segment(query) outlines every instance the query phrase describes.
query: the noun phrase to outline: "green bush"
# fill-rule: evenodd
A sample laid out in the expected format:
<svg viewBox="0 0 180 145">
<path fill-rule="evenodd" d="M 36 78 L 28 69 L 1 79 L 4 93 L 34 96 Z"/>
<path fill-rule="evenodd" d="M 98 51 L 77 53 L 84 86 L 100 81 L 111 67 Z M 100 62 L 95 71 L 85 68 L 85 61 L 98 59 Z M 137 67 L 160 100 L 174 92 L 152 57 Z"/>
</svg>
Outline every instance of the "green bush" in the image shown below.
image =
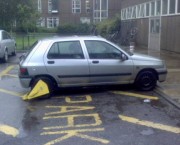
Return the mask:
<svg viewBox="0 0 180 145">
<path fill-rule="evenodd" d="M 116 17 L 112 19 L 108 19 L 101 22 L 97 24 L 97 28 L 98 34 L 104 37 L 107 37 L 107 35 L 111 34 L 117 31 L 120 31 L 120 27 L 121 23 L 120 17 L 116 16 L 118 17 Z"/>
<path fill-rule="evenodd" d="M 57 28 L 57 33 L 59 34 L 63 34 L 67 35 L 72 34 L 70 35 L 77 34 L 89 34 L 90 32 L 90 25 L 86 24 L 75 24 L 77 25 L 73 24 L 64 24 L 66 25 L 62 25 Z"/>
</svg>

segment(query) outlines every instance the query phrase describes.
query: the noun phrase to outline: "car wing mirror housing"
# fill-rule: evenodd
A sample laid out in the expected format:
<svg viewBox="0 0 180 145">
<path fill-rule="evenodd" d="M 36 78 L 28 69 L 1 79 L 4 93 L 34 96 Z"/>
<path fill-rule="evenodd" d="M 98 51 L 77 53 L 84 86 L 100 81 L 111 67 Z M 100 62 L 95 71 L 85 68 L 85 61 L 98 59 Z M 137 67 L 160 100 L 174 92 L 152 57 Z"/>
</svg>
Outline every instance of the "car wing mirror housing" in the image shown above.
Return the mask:
<svg viewBox="0 0 180 145">
<path fill-rule="evenodd" d="M 121 60 L 124 61 L 128 59 L 126 55 L 123 53 L 121 55 Z"/>
</svg>

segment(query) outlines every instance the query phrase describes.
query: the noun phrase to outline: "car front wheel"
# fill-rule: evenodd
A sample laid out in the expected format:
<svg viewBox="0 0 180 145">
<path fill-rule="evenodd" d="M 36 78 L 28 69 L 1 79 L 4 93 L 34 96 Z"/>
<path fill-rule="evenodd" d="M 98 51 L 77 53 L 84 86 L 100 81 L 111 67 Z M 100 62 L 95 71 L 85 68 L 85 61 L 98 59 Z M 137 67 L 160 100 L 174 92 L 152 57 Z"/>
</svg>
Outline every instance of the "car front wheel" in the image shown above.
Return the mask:
<svg viewBox="0 0 180 145">
<path fill-rule="evenodd" d="M 154 89 L 157 83 L 157 78 L 154 72 L 153 71 L 149 71 L 148 70 L 141 72 L 137 77 L 135 81 L 135 86 L 140 90 L 145 91 L 149 91 Z"/>
</svg>

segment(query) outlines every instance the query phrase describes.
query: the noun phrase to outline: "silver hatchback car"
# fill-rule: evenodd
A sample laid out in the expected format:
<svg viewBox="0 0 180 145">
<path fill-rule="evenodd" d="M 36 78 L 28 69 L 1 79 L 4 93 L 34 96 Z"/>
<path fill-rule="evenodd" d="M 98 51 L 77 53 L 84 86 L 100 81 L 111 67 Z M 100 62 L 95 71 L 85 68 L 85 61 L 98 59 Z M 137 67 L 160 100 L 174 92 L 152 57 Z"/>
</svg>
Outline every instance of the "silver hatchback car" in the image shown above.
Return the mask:
<svg viewBox="0 0 180 145">
<path fill-rule="evenodd" d="M 8 60 L 8 56 L 11 55 L 16 55 L 16 43 L 14 39 L 12 39 L 10 35 L 5 31 L 4 30 L 0 30 L 0 58 L 3 62 L 7 62 Z"/>
<path fill-rule="evenodd" d="M 53 91 L 55 87 L 65 87 L 86 86 L 101 85 L 124 84 L 134 84 L 138 89 L 146 91 L 154 89 L 158 80 L 160 82 L 165 81 L 167 73 L 165 62 L 159 59 L 152 57 L 144 55 L 138 54 L 134 54 L 127 52 L 116 45 L 101 37 L 95 36 L 72 36 L 70 37 L 58 37 L 43 39 L 38 41 L 34 44 L 29 52 L 23 56 L 20 62 L 19 67 L 19 77 L 22 87 L 33 87 L 40 79 L 47 83 L 50 91 Z"/>
</svg>

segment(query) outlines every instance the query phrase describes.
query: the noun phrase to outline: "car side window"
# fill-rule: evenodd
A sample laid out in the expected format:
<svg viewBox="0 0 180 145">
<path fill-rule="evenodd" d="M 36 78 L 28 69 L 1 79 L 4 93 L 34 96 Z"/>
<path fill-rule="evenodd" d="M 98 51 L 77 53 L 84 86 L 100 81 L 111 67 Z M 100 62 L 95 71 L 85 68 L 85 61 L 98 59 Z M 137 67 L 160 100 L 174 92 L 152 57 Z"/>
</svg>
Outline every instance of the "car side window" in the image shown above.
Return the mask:
<svg viewBox="0 0 180 145">
<path fill-rule="evenodd" d="M 81 45 L 79 41 L 64 41 L 62 42 L 57 42 L 52 45 L 49 51 L 47 56 L 49 60 L 50 59 L 84 59 L 84 56 Z"/>
<path fill-rule="evenodd" d="M 122 54 L 120 50 L 119 50 L 115 47 L 107 43 L 102 41 L 86 40 L 85 39 L 85 43 L 90 59 L 119 59 L 121 58 L 121 54 Z"/>
</svg>

